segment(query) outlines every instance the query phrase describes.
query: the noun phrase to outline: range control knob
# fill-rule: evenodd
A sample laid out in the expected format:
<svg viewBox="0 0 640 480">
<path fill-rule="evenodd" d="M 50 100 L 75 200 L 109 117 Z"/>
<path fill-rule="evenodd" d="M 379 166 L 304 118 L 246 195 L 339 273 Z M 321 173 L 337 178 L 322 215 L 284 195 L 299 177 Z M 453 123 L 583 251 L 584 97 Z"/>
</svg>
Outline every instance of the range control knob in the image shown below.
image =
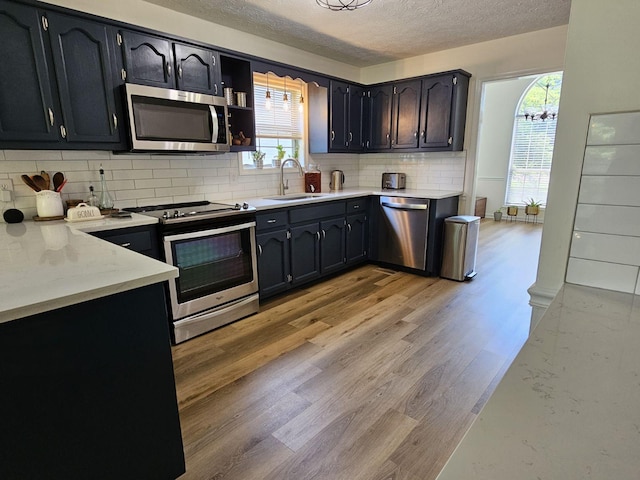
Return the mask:
<svg viewBox="0 0 640 480">
<path fill-rule="evenodd" d="M 242 208 L 240 204 L 238 203 L 236 203 L 234 207 L 234 210 L 240 210 Z"/>
<path fill-rule="evenodd" d="M 246 209 L 245 210 L 249 208 L 249 204 L 245 202 L 244 204 L 243 202 L 242 209 Z"/>
<path fill-rule="evenodd" d="M 167 211 L 164 211 L 163 215 L 162 216 L 163 219 L 168 219 L 169 217 L 169 215 Z"/>
<path fill-rule="evenodd" d="M 175 218 L 177 218 L 181 215 L 180 214 L 179 210 L 175 210 L 173 214 L 174 219 Z"/>
</svg>

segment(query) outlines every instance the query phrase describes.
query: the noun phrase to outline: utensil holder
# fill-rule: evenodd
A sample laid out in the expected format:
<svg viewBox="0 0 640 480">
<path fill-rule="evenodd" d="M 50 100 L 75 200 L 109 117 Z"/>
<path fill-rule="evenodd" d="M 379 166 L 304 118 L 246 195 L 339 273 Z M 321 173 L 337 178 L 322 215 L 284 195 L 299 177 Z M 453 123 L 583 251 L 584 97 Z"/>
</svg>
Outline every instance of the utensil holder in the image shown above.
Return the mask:
<svg viewBox="0 0 640 480">
<path fill-rule="evenodd" d="M 64 211 L 60 193 L 49 190 L 43 190 L 36 193 L 36 205 L 37 215 L 40 217 L 54 217 L 63 215 Z"/>
<path fill-rule="evenodd" d="M 246 107 L 246 92 L 236 92 L 236 105 L 240 107 Z"/>
<path fill-rule="evenodd" d="M 233 89 L 228 87 L 223 89 L 223 93 L 224 91 L 224 96 L 227 102 L 227 105 L 235 105 L 235 101 Z"/>
</svg>

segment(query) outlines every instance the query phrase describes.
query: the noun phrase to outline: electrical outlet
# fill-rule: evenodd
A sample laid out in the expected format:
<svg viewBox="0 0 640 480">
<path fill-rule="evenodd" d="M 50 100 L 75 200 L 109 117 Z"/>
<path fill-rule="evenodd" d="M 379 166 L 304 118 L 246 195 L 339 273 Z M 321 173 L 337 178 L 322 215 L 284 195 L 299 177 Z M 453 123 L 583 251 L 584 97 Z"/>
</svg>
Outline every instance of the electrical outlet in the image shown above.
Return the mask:
<svg viewBox="0 0 640 480">
<path fill-rule="evenodd" d="M 0 180 L 0 200 L 6 202 L 10 202 L 12 199 L 12 183 L 10 179 Z"/>
</svg>

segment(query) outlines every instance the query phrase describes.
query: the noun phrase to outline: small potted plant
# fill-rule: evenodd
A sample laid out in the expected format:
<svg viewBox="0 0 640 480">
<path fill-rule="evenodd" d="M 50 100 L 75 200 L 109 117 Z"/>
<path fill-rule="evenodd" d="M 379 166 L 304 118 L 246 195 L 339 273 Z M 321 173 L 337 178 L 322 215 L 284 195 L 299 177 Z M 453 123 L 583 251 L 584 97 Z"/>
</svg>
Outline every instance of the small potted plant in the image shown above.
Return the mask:
<svg viewBox="0 0 640 480">
<path fill-rule="evenodd" d="M 265 154 L 259 150 L 255 150 L 257 151 L 252 152 L 252 156 L 254 165 L 256 168 L 261 169 L 263 168 L 263 165 Z"/>
<path fill-rule="evenodd" d="M 275 167 L 280 167 L 281 163 L 284 158 L 286 152 L 284 147 L 282 145 L 278 144 L 276 147 L 277 151 L 277 155 L 273 162 Z"/>
<path fill-rule="evenodd" d="M 501 221 L 503 213 L 501 208 L 494 211 L 493 216 L 494 216 L 494 220 L 498 222 Z"/>
<path fill-rule="evenodd" d="M 518 212 L 518 206 L 514 205 L 509 205 L 511 206 L 507 206 L 507 215 L 511 218 L 509 219 L 513 221 L 516 216 L 517 218 Z"/>
<path fill-rule="evenodd" d="M 525 214 L 528 215 L 538 215 L 541 202 L 536 201 L 532 198 L 530 198 L 525 204 Z"/>
</svg>

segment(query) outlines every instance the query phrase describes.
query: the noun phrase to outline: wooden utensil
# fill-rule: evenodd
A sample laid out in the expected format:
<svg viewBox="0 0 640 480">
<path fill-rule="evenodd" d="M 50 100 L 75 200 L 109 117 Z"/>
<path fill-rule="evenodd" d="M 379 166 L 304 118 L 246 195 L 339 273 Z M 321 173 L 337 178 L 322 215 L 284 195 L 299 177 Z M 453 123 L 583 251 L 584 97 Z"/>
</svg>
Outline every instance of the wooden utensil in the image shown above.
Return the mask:
<svg viewBox="0 0 640 480">
<path fill-rule="evenodd" d="M 67 179 L 64 179 L 62 183 L 57 187 L 55 188 L 55 192 L 60 192 L 66 184 L 67 183 Z"/>
<path fill-rule="evenodd" d="M 41 190 L 33 181 L 28 175 L 24 174 L 20 176 L 22 177 L 21 178 L 26 185 L 36 192 L 38 192 Z"/>
<path fill-rule="evenodd" d="M 59 189 L 65 180 L 64 174 L 61 172 L 56 172 L 53 177 L 53 183 L 54 189 L 55 191 L 59 191 Z"/>
<path fill-rule="evenodd" d="M 46 171 L 42 170 L 40 173 L 40 175 L 44 178 L 47 183 L 47 189 L 51 189 L 51 180 L 50 176 Z"/>
<path fill-rule="evenodd" d="M 36 185 L 41 189 L 39 190 L 48 190 L 49 188 L 48 182 L 45 179 L 45 178 L 38 174 L 34 174 L 31 178 Z"/>
</svg>

